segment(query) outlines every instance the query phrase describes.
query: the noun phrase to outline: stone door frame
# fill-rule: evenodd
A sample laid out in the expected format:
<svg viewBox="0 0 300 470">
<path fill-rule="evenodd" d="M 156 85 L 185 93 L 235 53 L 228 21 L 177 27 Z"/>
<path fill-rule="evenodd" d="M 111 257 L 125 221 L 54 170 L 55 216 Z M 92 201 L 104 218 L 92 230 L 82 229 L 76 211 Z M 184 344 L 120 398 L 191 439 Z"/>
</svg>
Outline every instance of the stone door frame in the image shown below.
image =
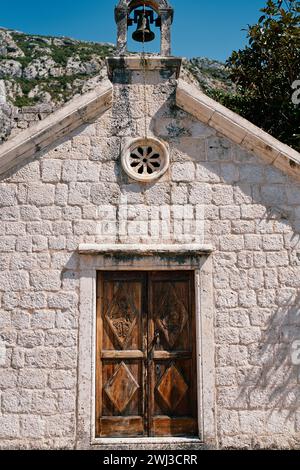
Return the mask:
<svg viewBox="0 0 300 470">
<path fill-rule="evenodd" d="M 82 246 L 80 252 L 79 327 L 77 402 L 76 449 L 98 449 L 129 448 L 133 445 L 135 449 L 162 445 L 177 449 L 181 446 L 195 448 L 195 446 L 216 447 L 216 413 L 215 390 L 214 328 L 212 275 L 212 258 L 208 253 L 190 252 L 185 255 L 175 251 L 152 256 L 133 253 L 129 248 L 121 255 L 102 251 L 92 250 L 87 245 L 85 250 Z M 96 285 L 98 271 L 119 271 L 154 271 L 189 270 L 195 272 L 195 307 L 196 323 L 198 418 L 199 438 L 95 438 L 95 370 L 96 348 Z"/>
</svg>

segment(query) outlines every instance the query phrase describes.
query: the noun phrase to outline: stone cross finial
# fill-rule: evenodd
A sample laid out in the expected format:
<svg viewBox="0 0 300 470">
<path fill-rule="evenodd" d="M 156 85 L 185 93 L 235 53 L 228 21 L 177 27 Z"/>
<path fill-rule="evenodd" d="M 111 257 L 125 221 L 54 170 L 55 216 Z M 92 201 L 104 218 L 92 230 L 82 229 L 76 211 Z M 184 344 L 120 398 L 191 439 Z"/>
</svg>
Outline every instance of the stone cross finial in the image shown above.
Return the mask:
<svg viewBox="0 0 300 470">
<path fill-rule="evenodd" d="M 118 55 L 126 55 L 127 47 L 128 17 L 133 10 L 144 5 L 153 9 L 158 15 L 161 21 L 161 53 L 160 51 L 161 56 L 171 56 L 171 26 L 173 19 L 174 11 L 167 0 L 120 0 L 119 3 L 115 9 L 115 19 L 118 27 L 117 38 L 117 51 Z"/>
</svg>

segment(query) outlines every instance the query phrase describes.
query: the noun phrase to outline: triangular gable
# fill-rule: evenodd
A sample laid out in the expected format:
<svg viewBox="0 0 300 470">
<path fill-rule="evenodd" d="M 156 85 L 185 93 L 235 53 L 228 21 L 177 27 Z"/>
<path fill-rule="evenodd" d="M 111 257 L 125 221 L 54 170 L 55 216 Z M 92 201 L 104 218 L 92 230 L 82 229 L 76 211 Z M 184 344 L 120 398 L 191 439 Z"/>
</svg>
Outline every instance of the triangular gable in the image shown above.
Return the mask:
<svg viewBox="0 0 300 470">
<path fill-rule="evenodd" d="M 84 124 L 91 122 L 94 118 L 99 116 L 111 107 L 112 103 L 112 85 L 110 81 L 106 80 L 101 86 L 91 92 L 75 98 L 43 120 L 22 132 L 0 146 L 0 174 L 21 163 L 36 153 L 39 152 Z"/>
<path fill-rule="evenodd" d="M 300 154 L 288 146 L 282 143 L 248 121 L 207 96 L 195 86 L 189 84 L 182 80 L 178 80 L 176 95 L 176 105 L 191 115 L 201 122 L 210 126 L 234 142 L 262 157 L 268 163 L 293 176 L 300 176 Z M 25 161 L 36 153 L 41 151 L 84 124 L 91 122 L 95 117 L 99 116 L 111 107 L 112 103 L 113 88 L 110 81 L 106 80 L 101 86 L 92 91 L 74 99 L 40 122 L 27 129 L 0 146 L 0 174 Z"/>
<path fill-rule="evenodd" d="M 293 176 L 300 176 L 300 154 L 240 116 L 207 96 L 195 86 L 188 84 L 184 80 L 179 80 L 176 93 L 176 102 L 177 106 L 188 113 L 201 122 L 213 128 L 232 141 L 253 152 L 258 156 L 262 157 L 267 163 L 272 164 L 279 169 Z"/>
</svg>

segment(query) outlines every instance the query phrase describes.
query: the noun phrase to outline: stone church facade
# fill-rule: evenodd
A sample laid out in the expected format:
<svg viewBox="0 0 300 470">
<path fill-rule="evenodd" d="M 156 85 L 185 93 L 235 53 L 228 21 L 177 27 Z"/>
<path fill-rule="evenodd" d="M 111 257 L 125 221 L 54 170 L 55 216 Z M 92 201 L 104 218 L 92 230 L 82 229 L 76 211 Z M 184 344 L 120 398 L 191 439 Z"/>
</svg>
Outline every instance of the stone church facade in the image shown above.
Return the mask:
<svg viewBox="0 0 300 470">
<path fill-rule="evenodd" d="M 144 2 L 161 15 L 164 55 L 144 58 L 124 55 L 107 59 L 109 79 L 99 88 L 74 100 L 48 118 L 3 144 L 0 152 L 0 449 L 71 448 L 81 449 L 160 448 L 298 448 L 300 443 L 299 295 L 300 279 L 300 213 L 299 154 L 204 95 L 201 91 L 179 79 L 181 60 L 168 55 L 169 30 L 172 16 L 168 2 Z M 160 338 L 150 359 L 145 359 L 148 349 L 138 342 L 131 347 L 129 336 L 135 336 L 138 322 L 131 312 L 138 310 L 139 294 L 126 302 L 127 322 L 115 322 L 121 314 L 110 307 L 102 314 L 101 299 L 110 289 L 116 294 L 118 287 L 99 282 L 100 275 L 108 282 L 128 282 L 124 290 L 130 290 L 131 275 L 136 289 L 140 279 L 148 279 L 148 272 L 169 280 L 160 293 L 162 301 L 155 311 Z M 122 0 L 117 11 L 120 53 L 126 41 L 128 11 L 143 3 Z M 160 379 L 144 386 L 150 395 L 143 395 L 142 376 L 156 354 L 158 358 L 155 367 Z M 189 369 L 188 356 L 178 358 L 182 348 L 175 345 L 186 333 L 194 344 L 190 352 L 194 369 Z M 174 297 L 170 300 L 178 325 L 166 332 L 172 321 L 165 316 L 168 288 Z M 158 393 L 163 400 L 159 412 L 144 411 L 144 400 L 158 400 Z M 191 280 L 190 311 L 181 289 L 187 272 Z M 187 419 L 184 410 L 186 394 L 197 404 Z M 137 154 L 139 148 L 152 148 L 144 159 Z M 105 330 L 110 339 L 105 348 L 101 343 Z M 107 303 L 114 302 L 113 294 L 107 294 Z M 129 328 L 121 335 L 120 324 Z M 153 294 L 149 302 L 156 306 Z M 111 361 L 108 371 L 104 361 Z"/>
</svg>

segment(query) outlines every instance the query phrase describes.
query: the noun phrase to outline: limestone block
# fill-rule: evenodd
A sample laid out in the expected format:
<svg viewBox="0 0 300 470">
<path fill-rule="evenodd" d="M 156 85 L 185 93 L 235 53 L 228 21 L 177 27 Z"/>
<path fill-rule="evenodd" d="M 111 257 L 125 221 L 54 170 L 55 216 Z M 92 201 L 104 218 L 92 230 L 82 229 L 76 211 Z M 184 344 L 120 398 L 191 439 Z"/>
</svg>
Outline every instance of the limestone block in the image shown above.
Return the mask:
<svg viewBox="0 0 300 470">
<path fill-rule="evenodd" d="M 20 433 L 22 437 L 34 439 L 40 439 L 42 438 L 44 434 L 45 424 L 44 420 L 40 417 L 35 415 L 25 415 L 27 416 L 22 416 L 20 422 L 21 427 L 21 431 Z"/>
<path fill-rule="evenodd" d="M 47 301 L 46 300 L 46 296 L 44 292 L 35 292 L 27 291 L 29 292 L 22 293 L 22 295 L 20 299 L 20 307 L 27 309 L 34 309 L 45 308 L 46 306 Z"/>
<path fill-rule="evenodd" d="M 75 391 L 69 390 L 59 390 L 58 393 L 58 410 L 63 413 L 67 413 L 74 412 L 76 404 L 76 396 Z"/>
<path fill-rule="evenodd" d="M 18 207 L 3 207 L 1 210 L 0 216 L 0 220 L 5 221 L 17 221 L 19 218 L 19 212 L 20 212 Z"/>
<path fill-rule="evenodd" d="M 25 330 L 24 330 L 18 333 L 18 339 L 17 344 L 25 348 L 32 348 L 43 345 L 44 339 L 44 333 L 39 331 Z"/>
<path fill-rule="evenodd" d="M 120 188 L 117 184 L 113 183 L 100 183 L 98 184 L 92 184 L 91 189 L 91 200 L 93 204 L 101 205 L 104 204 L 115 204 L 119 203 L 120 199 Z"/>
<path fill-rule="evenodd" d="M 248 352 L 247 347 L 243 346 L 235 345 L 227 345 L 225 346 L 223 345 L 216 348 L 217 354 L 217 364 L 220 366 L 244 366 L 248 364 Z"/>
<path fill-rule="evenodd" d="M 77 174 L 78 162 L 76 161 L 71 160 L 67 160 L 63 162 L 62 167 L 62 175 L 61 177 L 63 182 L 76 182 L 77 180 Z"/>
<path fill-rule="evenodd" d="M 64 347 L 62 348 L 58 348 L 56 349 L 57 353 L 57 364 L 58 362 L 60 368 L 63 369 L 69 369 L 74 370 L 74 364 L 76 363 L 77 359 L 77 348 L 73 347 Z"/>
<path fill-rule="evenodd" d="M 46 387 L 47 379 L 47 375 L 45 371 L 44 370 L 32 369 L 26 369 L 28 368 L 21 370 L 19 374 L 18 383 L 19 387 L 27 389 L 42 389 Z"/>
<path fill-rule="evenodd" d="M 41 369 L 46 368 L 44 369 L 49 369 L 54 368 L 56 364 L 57 358 L 56 352 L 54 348 L 41 347 L 37 347 L 29 350 L 25 352 L 25 362 L 26 366 Z"/>
<path fill-rule="evenodd" d="M 0 438 L 3 439 L 8 439 L 15 438 L 19 436 L 20 430 L 19 420 L 18 416 L 9 414 L 11 415 L 4 415 L 0 416 Z"/>
<path fill-rule="evenodd" d="M 287 201 L 288 204 L 300 204 L 300 189 L 299 185 L 293 184 L 292 186 L 290 185 L 286 187 Z"/>
<path fill-rule="evenodd" d="M 251 184 L 245 183 L 239 183 L 238 185 L 234 187 L 234 202 L 237 204 L 249 204 L 253 203 L 252 188 Z"/>
<path fill-rule="evenodd" d="M 238 220 L 240 217 L 240 207 L 235 205 L 231 205 L 233 206 L 221 206 L 220 209 L 220 218 L 224 220 Z"/>
<path fill-rule="evenodd" d="M 267 211 L 265 206 L 257 204 L 251 204 L 253 205 L 246 204 L 248 205 L 242 205 L 241 208 L 241 215 L 243 219 L 262 219 L 266 217 L 267 215 Z"/>
<path fill-rule="evenodd" d="M 66 237 L 62 236 L 55 236 L 53 237 L 49 237 L 48 239 L 49 249 L 52 250 L 64 250 L 66 247 Z"/>
<path fill-rule="evenodd" d="M 289 260 L 288 253 L 284 251 L 285 252 L 270 252 L 266 254 L 267 264 L 270 267 L 281 267 L 288 266 L 289 264 Z"/>
<path fill-rule="evenodd" d="M 250 326 L 249 316 L 249 312 L 248 309 L 242 309 L 238 308 L 240 309 L 231 310 L 229 313 L 229 322 L 230 326 L 235 327 L 244 328 Z"/>
<path fill-rule="evenodd" d="M 0 188 L 0 207 L 11 206 L 15 205 L 16 199 L 16 193 L 15 188 L 11 185 L 1 185 Z"/>
<path fill-rule="evenodd" d="M 250 411 L 239 411 L 240 425 L 240 429 L 241 433 L 249 434 L 253 435 L 254 434 L 265 434 L 265 419 L 266 419 L 264 411 L 256 411 L 252 410 Z"/>
<path fill-rule="evenodd" d="M 71 371 L 62 370 L 64 371 L 58 370 L 60 371 L 54 371 L 50 372 L 49 377 L 49 384 L 50 388 L 54 390 L 61 389 L 71 389 L 75 387 L 76 383 L 76 378 L 75 374 Z"/>
<path fill-rule="evenodd" d="M 9 291 L 19 291 L 24 289 L 25 290 L 29 288 L 29 276 L 27 272 L 21 272 L 23 271 L 17 272 L 12 271 L 10 272 L 4 272 L 0 273 L 0 290 Z"/>
<path fill-rule="evenodd" d="M 47 183 L 53 183 L 60 182 L 61 176 L 61 161 L 59 160 L 54 160 L 48 159 L 50 160 L 45 160 L 41 162 L 42 180 Z"/>
<path fill-rule="evenodd" d="M 247 308 L 255 306 L 257 303 L 256 292 L 253 290 L 247 289 L 249 290 L 244 290 L 239 292 L 239 305 L 242 307 Z"/>
<path fill-rule="evenodd" d="M 228 328 L 217 328 L 216 331 L 215 335 L 216 343 L 222 345 L 229 345 L 239 344 L 240 337 L 238 328 L 232 328 L 226 327 Z"/>
<path fill-rule="evenodd" d="M 194 184 L 190 192 L 190 196 L 189 201 L 192 204 L 204 205 L 205 204 L 210 204 L 212 200 L 212 190 L 210 186 L 211 185 L 205 184 L 195 183 L 197 184 Z"/>
<path fill-rule="evenodd" d="M 259 306 L 268 308 L 269 307 L 272 305 L 275 305 L 276 297 L 276 293 L 274 290 L 270 289 L 266 290 L 260 290 L 257 294 L 257 301 Z"/>
<path fill-rule="evenodd" d="M 0 389 L 6 390 L 7 389 L 15 389 L 17 385 L 17 380 L 18 376 L 17 375 L 17 371 L 13 370 L 5 370 L 5 372 L 2 370 L 0 374 Z M 1 435 L 1 430 L 0 433 Z"/>
<path fill-rule="evenodd" d="M 259 235 L 255 235 L 251 234 L 249 235 L 245 235 L 244 237 L 245 245 L 245 249 L 248 250 L 261 250 L 262 246 L 262 237 Z"/>
<path fill-rule="evenodd" d="M 47 184 L 41 184 L 37 183 L 35 184 L 31 183 L 28 188 L 28 203 L 31 204 L 39 206 L 45 206 L 49 205 L 54 204 L 55 188 L 53 185 Z"/>
<path fill-rule="evenodd" d="M 24 367 L 25 358 L 24 349 L 18 347 L 14 347 L 12 352 L 11 361 L 11 365 L 13 369 L 20 369 Z"/>
<path fill-rule="evenodd" d="M 275 251 L 279 251 L 283 249 L 284 245 L 283 236 L 279 234 L 275 234 L 277 235 L 264 235 L 263 238 L 263 248 L 264 250 Z"/>
<path fill-rule="evenodd" d="M 73 414 L 60 414 L 62 413 L 56 415 L 48 417 L 46 423 L 46 435 L 53 437 L 56 436 L 73 436 L 75 428 L 75 418 Z"/>
<path fill-rule="evenodd" d="M 239 410 L 247 409 L 247 398 L 246 394 L 240 394 L 240 387 L 220 387 L 218 395 L 217 400 L 218 405 L 224 409 Z M 239 346 L 233 346 L 231 347 L 237 349 Z"/>
<path fill-rule="evenodd" d="M 238 220 L 238 218 L 232 221 L 232 233 L 235 234 L 248 234 L 255 233 L 256 227 L 255 223 L 254 221 L 246 220 Z"/>
<path fill-rule="evenodd" d="M 79 205 L 87 204 L 89 201 L 90 190 L 88 185 L 84 183 L 71 183 L 70 185 L 68 201 L 70 205 L 76 205 L 81 206 Z"/>
<path fill-rule="evenodd" d="M 57 347 L 61 346 L 66 347 L 71 347 L 76 345 L 77 343 L 77 336 L 76 331 L 56 330 L 52 330 L 45 333 L 45 346 L 50 346 Z"/>
<path fill-rule="evenodd" d="M 222 429 L 222 434 L 227 435 L 235 435 L 239 434 L 240 431 L 239 416 L 237 411 L 229 410 L 222 410 L 219 415 L 218 420 L 219 429 Z"/>
<path fill-rule="evenodd" d="M 287 435 L 295 433 L 295 415 L 289 410 L 274 410 L 266 416 L 266 421 L 265 432 L 272 434 L 283 434 Z"/>
<path fill-rule="evenodd" d="M 69 311 L 57 312 L 56 319 L 56 327 L 60 329 L 74 329 L 78 327 L 78 318 L 77 313 L 71 310 Z M 70 286 L 70 282 L 69 281 L 68 286 Z"/>
<path fill-rule="evenodd" d="M 240 170 L 238 166 L 234 164 L 230 163 L 221 163 L 220 168 L 221 179 L 224 183 L 229 184 L 233 184 L 239 181 L 239 183 L 242 179 L 240 176 Z"/>
<path fill-rule="evenodd" d="M 67 204 L 68 198 L 68 186 L 65 184 L 58 184 L 56 185 L 55 194 L 55 203 L 60 206 L 63 206 Z"/>
<path fill-rule="evenodd" d="M 195 177 L 195 165 L 192 163 L 185 162 L 187 163 L 174 163 L 172 166 L 172 180 L 176 182 L 189 182 L 194 181 Z"/>
<path fill-rule="evenodd" d="M 12 252 L 15 250 L 16 242 L 16 237 L 14 236 L 5 236 L 7 237 L 2 236 L 1 238 L 0 236 L 0 252 L 6 253 L 8 252 Z"/>
<path fill-rule="evenodd" d="M 2 397 L 2 403 L 3 411 L 5 412 L 17 414 L 18 413 L 29 413 L 31 408 L 31 391 L 27 390 L 8 390 L 3 392 Z"/>
<path fill-rule="evenodd" d="M 248 164 L 250 165 L 245 164 L 247 165 L 242 165 L 240 168 L 240 180 L 245 182 L 248 183 L 258 183 L 258 184 L 263 182 L 265 177 L 264 166 L 262 165 L 258 165 Z"/>
<path fill-rule="evenodd" d="M 161 183 L 157 183 L 153 185 L 148 185 L 147 189 L 145 191 L 145 199 L 147 204 L 152 205 L 158 205 L 169 204 L 170 202 L 170 186 L 167 184 Z"/>
<path fill-rule="evenodd" d="M 47 389 L 46 391 L 40 390 L 33 390 L 32 395 L 32 404 L 31 409 L 32 413 L 48 416 L 46 415 L 52 415 L 57 413 L 58 407 L 57 394 Z"/>
<path fill-rule="evenodd" d="M 230 387 L 236 385 L 236 371 L 235 367 L 218 367 L 216 370 L 216 385 L 222 387 L 226 386 Z"/>
<path fill-rule="evenodd" d="M 54 222 L 52 225 L 52 232 L 53 234 L 58 236 L 63 235 L 72 235 L 73 231 L 72 223 L 69 221 L 60 221 L 58 222 Z"/>
<path fill-rule="evenodd" d="M 233 205 L 233 190 L 232 186 L 224 185 L 217 185 L 213 187 L 213 192 L 212 199 L 214 204 L 219 205 Z"/>
<path fill-rule="evenodd" d="M 238 303 L 238 297 L 237 293 L 231 290 L 219 290 L 221 291 L 216 291 L 216 303 L 217 307 L 224 308 L 233 307 L 237 307 Z"/>
<path fill-rule="evenodd" d="M 221 250 L 226 251 L 239 251 L 244 249 L 244 240 L 243 236 L 239 235 L 227 235 L 229 236 L 224 236 L 220 241 L 220 246 Z"/>
<path fill-rule="evenodd" d="M 54 312 L 50 310 L 36 310 L 31 316 L 31 328 L 34 329 L 40 330 L 41 329 L 50 329 L 54 328 L 55 324 L 55 312 Z"/>
<path fill-rule="evenodd" d="M 26 312 L 24 312 L 20 310 L 14 310 L 11 315 L 11 322 L 13 327 L 19 330 L 23 330 L 29 328 L 30 322 L 30 315 Z"/>
<path fill-rule="evenodd" d="M 71 308 L 77 306 L 78 298 L 76 293 L 72 292 L 62 292 L 58 294 L 50 294 L 48 297 L 48 304 L 50 308 L 55 308 L 62 309 Z"/>
<path fill-rule="evenodd" d="M 278 204 L 276 205 L 291 203 L 288 199 L 287 196 L 287 188 L 283 185 L 274 185 L 266 184 L 261 187 L 261 194 L 262 200 L 264 204 L 269 204 L 273 205 Z M 294 200 L 297 201 L 296 197 Z"/>
<path fill-rule="evenodd" d="M 197 163 L 196 166 L 196 180 L 199 182 L 218 183 L 221 181 L 220 178 L 221 168 L 219 164 L 219 162 L 204 162 L 202 163 Z"/>
<path fill-rule="evenodd" d="M 29 181 L 35 182 L 39 181 L 40 177 L 40 162 L 38 161 L 31 161 L 15 171 L 13 173 L 9 178 L 9 181 L 12 182 L 18 183 L 23 182 L 31 182 Z"/>
<path fill-rule="evenodd" d="M 261 269 L 255 269 L 253 268 L 248 270 L 248 287 L 251 289 L 259 289 L 264 287 L 264 279 L 263 270 Z"/>
<path fill-rule="evenodd" d="M 220 162 L 231 161 L 233 156 L 232 151 L 232 145 L 227 139 L 218 137 L 211 137 L 207 139 L 207 149 L 208 161 L 216 161 Z"/>
<path fill-rule="evenodd" d="M 243 345 L 249 345 L 255 343 L 255 344 L 259 343 L 260 339 L 261 339 L 262 333 L 259 327 L 249 327 L 251 328 L 246 328 L 240 329 L 239 340 L 240 338 L 240 344 Z"/>
<path fill-rule="evenodd" d="M 95 182 L 99 181 L 99 172 L 100 168 L 98 164 L 88 161 L 80 161 L 78 162 L 77 171 L 77 181 L 82 182 Z"/>
<path fill-rule="evenodd" d="M 25 221 L 31 221 L 40 220 L 40 210 L 35 206 L 21 206 L 20 209 L 20 214 L 21 218 Z"/>
<path fill-rule="evenodd" d="M 60 271 L 34 271 L 30 273 L 30 283 L 32 287 L 36 290 L 43 291 L 55 291 L 59 290 L 61 286 Z"/>
</svg>

